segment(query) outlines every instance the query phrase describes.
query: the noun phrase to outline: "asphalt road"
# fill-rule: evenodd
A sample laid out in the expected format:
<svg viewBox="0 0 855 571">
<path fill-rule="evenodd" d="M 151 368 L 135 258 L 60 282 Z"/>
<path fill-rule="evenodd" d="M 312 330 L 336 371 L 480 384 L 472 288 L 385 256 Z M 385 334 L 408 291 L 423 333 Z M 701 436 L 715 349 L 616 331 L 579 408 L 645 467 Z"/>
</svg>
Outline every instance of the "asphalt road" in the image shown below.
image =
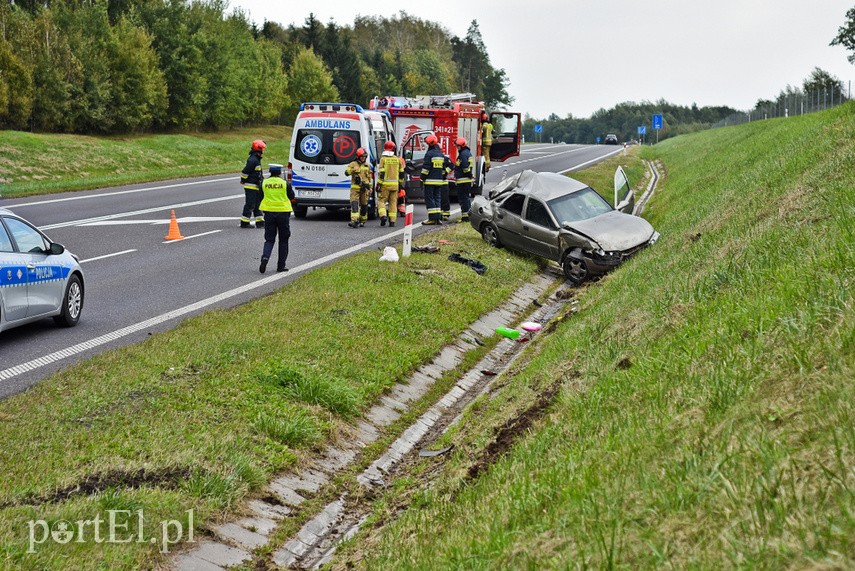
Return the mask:
<svg viewBox="0 0 855 571">
<path fill-rule="evenodd" d="M 37 225 L 54 241 L 63 244 L 80 258 L 86 279 L 85 304 L 79 325 L 71 329 L 59 328 L 49 319 L 0 333 L 0 398 L 25 390 L 49 374 L 98 353 L 145 339 L 149 334 L 174 328 L 183 319 L 209 309 L 231 307 L 271 292 L 302 273 L 358 251 L 400 244 L 403 228 L 380 227 L 376 220 L 357 230 L 347 227 L 348 211 L 310 210 L 306 219 L 293 220 L 287 273 L 275 274 L 275 254 L 267 274 L 260 275 L 257 268 L 263 242 L 263 230 L 239 228 L 238 221 L 245 197 L 236 175 L 180 180 L 0 201 L 0 206 L 11 210 Z M 612 146 L 530 144 L 523 147 L 521 156 L 493 165 L 484 188 L 489 189 L 502 178 L 528 168 L 538 171 L 565 172 L 582 168 L 623 150 Z M 175 210 L 184 241 L 166 241 L 171 210 Z M 426 218 L 424 203 L 415 203 L 415 236 L 428 230 L 417 224 Z"/>
</svg>

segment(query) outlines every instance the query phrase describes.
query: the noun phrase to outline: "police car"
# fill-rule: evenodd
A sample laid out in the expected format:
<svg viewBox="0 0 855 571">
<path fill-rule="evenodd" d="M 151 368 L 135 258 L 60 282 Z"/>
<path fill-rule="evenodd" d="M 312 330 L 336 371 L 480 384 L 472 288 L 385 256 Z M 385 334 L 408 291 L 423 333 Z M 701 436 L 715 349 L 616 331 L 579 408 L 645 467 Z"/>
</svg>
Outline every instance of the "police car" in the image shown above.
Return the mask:
<svg viewBox="0 0 855 571">
<path fill-rule="evenodd" d="M 0 209 L 0 331 L 52 316 L 56 323 L 68 327 L 76 325 L 80 318 L 84 302 L 84 277 L 78 259 L 61 245 L 53 242 L 39 230 L 23 219 L 6 209 Z"/>
</svg>

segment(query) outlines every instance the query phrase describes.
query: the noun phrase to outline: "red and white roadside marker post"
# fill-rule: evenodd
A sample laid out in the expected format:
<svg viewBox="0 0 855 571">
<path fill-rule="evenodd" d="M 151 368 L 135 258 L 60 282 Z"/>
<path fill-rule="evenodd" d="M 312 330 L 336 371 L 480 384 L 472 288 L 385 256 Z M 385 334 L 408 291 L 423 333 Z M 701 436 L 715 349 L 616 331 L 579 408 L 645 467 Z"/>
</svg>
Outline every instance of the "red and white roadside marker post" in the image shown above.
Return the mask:
<svg viewBox="0 0 855 571">
<path fill-rule="evenodd" d="M 402 257 L 409 257 L 411 253 L 413 225 L 413 219 L 414 205 L 408 204 L 405 208 L 405 214 L 403 238 Z"/>
</svg>

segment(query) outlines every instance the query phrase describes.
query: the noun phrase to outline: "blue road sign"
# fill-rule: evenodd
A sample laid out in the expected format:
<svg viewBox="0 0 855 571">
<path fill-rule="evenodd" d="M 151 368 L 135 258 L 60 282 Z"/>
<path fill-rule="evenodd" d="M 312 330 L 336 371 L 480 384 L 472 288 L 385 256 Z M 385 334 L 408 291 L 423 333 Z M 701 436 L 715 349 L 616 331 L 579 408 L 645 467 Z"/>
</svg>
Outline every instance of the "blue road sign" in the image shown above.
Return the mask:
<svg viewBox="0 0 855 571">
<path fill-rule="evenodd" d="M 646 133 L 646 126 L 638 126 L 638 135 L 645 135 Z"/>
<path fill-rule="evenodd" d="M 601 140 L 601 137 L 597 136 L 596 138 L 596 142 L 599 144 Z"/>
<path fill-rule="evenodd" d="M 654 114 L 652 117 L 652 123 L 653 129 L 659 130 L 662 129 L 663 123 L 663 116 L 660 114 Z"/>
<path fill-rule="evenodd" d="M 541 133 L 543 130 L 543 128 L 541 124 L 536 124 L 534 127 L 534 132 L 537 133 Z"/>
</svg>

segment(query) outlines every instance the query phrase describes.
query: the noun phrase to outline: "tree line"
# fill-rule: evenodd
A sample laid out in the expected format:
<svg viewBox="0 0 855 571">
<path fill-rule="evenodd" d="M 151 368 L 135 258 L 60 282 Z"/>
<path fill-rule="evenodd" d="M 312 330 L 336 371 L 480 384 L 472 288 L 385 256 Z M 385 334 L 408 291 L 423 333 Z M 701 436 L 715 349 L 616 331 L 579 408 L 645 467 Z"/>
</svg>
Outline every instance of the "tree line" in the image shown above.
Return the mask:
<svg viewBox="0 0 855 571">
<path fill-rule="evenodd" d="M 300 102 L 311 100 L 338 100 L 364 104 L 374 95 L 442 94 L 458 91 L 472 92 L 491 106 L 510 105 L 505 71 L 491 65 L 477 22 L 473 20 L 464 38 L 453 36 L 443 26 L 401 13 L 393 17 L 358 17 L 351 26 L 338 26 L 333 20 L 324 25 L 311 14 L 302 26 L 284 26 L 270 21 L 258 27 L 240 10 L 226 14 L 227 0 L 0 0 L 0 128 L 58 133 L 117 134 L 187 130 L 216 130 L 256 124 L 291 122 Z"/>
<path fill-rule="evenodd" d="M 695 104 L 689 107 L 672 104 L 664 100 L 653 102 L 622 102 L 610 109 L 600 109 L 592 114 L 591 118 L 578 118 L 568 114 L 564 119 L 553 113 L 547 119 L 536 119 L 526 115 L 523 124 L 523 132 L 526 141 L 551 142 L 563 142 L 573 144 L 594 144 L 599 136 L 601 143 L 609 132 L 615 134 L 621 142 L 639 138 L 638 126 L 646 126 L 647 136 L 654 136 L 651 126 L 652 114 L 663 114 L 663 128 L 659 134 L 659 140 L 672 136 L 707 129 L 715 122 L 735 112 L 732 108 L 724 106 L 699 107 Z M 541 133 L 535 133 L 535 125 L 540 125 Z"/>
<path fill-rule="evenodd" d="M 801 88 L 788 85 L 775 99 L 759 99 L 751 110 L 740 111 L 724 106 L 698 108 L 696 103 L 689 107 L 675 105 L 663 100 L 642 103 L 628 102 L 622 103 L 609 110 L 601 109 L 594 113 L 591 118 L 575 118 L 571 115 L 561 118 L 554 114 L 545 119 L 538 119 L 526 116 L 523 126 L 523 133 L 527 141 L 559 142 L 589 144 L 596 142 L 598 136 L 602 142 L 606 134 L 613 133 L 622 141 L 640 138 L 637 127 L 645 125 L 648 139 L 654 135 L 651 126 L 653 114 L 663 114 L 663 127 L 657 135 L 658 140 L 685 133 L 721 126 L 731 125 L 752 120 L 792 115 L 822 110 L 846 101 L 852 97 L 840 79 L 817 67 L 803 82 Z M 848 10 L 836 36 L 830 42 L 831 46 L 842 46 L 850 52 L 849 62 L 855 64 L 855 5 Z M 540 127 L 541 133 L 534 132 L 536 125 Z"/>
</svg>

